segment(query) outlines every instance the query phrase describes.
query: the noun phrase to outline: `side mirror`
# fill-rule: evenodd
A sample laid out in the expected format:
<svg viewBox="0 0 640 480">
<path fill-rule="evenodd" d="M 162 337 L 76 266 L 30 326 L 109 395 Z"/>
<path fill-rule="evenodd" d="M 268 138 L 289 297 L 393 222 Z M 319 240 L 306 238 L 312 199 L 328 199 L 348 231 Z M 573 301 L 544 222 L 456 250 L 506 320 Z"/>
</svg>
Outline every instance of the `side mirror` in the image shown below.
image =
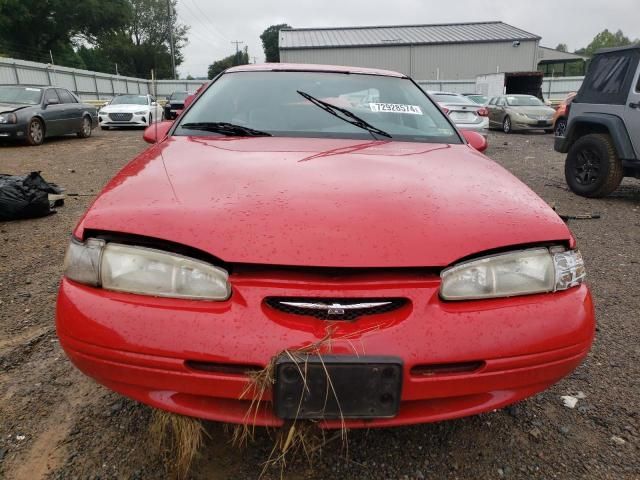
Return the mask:
<svg viewBox="0 0 640 480">
<path fill-rule="evenodd" d="M 148 143 L 152 144 L 156 143 L 166 137 L 169 130 L 173 126 L 173 121 L 161 121 L 153 124 L 147 127 L 144 131 L 143 135 L 143 139 Z"/>
<path fill-rule="evenodd" d="M 484 152 L 488 147 L 488 143 L 486 137 L 481 134 L 474 131 L 462 130 L 461 132 L 470 146 L 476 150 L 480 152 Z"/>
</svg>

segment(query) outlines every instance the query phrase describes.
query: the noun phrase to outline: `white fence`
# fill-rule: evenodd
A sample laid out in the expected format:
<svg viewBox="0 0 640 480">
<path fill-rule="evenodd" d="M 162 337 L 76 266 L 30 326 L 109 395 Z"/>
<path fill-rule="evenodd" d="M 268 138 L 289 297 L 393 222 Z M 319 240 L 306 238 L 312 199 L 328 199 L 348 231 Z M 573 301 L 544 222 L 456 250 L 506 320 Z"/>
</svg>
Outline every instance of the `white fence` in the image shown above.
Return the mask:
<svg viewBox="0 0 640 480">
<path fill-rule="evenodd" d="M 174 91 L 195 91 L 205 80 L 159 80 L 154 83 L 149 80 L 101 73 L 46 64 L 0 57 L 0 85 L 54 85 L 67 88 L 86 100 L 94 100 L 109 99 L 119 93 L 151 93 L 160 98 L 166 97 Z M 584 77 L 545 77 L 542 89 L 545 99 L 562 100 L 569 92 L 578 91 Z M 426 80 L 417 82 L 426 90 L 465 93 L 476 92 L 475 79 L 467 80 Z"/>
<path fill-rule="evenodd" d="M 119 93 L 136 93 L 145 94 L 149 92 L 149 80 L 107 74 L 20 60 L 5 58 L 0 58 L 0 85 L 54 85 L 69 89 L 79 95 L 84 100 L 97 100 L 110 98 Z"/>
<path fill-rule="evenodd" d="M 152 93 L 159 97 L 166 97 L 176 90 L 195 91 L 205 80 L 159 80 L 154 83 L 150 80 L 96 72 L 8 58 L 0 57 L 0 85 L 28 85 L 37 86 L 54 85 L 69 89 L 85 100 L 94 100 L 111 99 L 114 95 L 124 93 L 143 94 Z"/>
<path fill-rule="evenodd" d="M 568 93 L 577 91 L 580 87 L 584 79 L 583 75 L 573 77 L 546 77 L 543 79 L 542 92 L 545 99 L 556 101 L 564 99 Z M 472 93 L 476 92 L 476 84 L 475 80 L 427 80 L 418 82 L 425 90 L 432 91 L 443 91 L 455 93 Z"/>
</svg>

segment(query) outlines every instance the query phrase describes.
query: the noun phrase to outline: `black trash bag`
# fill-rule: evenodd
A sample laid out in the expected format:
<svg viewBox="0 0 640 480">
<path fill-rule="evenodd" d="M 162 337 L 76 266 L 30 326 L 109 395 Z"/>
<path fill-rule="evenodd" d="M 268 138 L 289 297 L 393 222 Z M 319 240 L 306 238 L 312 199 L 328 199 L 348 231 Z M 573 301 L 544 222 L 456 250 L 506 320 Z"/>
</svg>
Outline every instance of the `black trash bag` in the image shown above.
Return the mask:
<svg viewBox="0 0 640 480">
<path fill-rule="evenodd" d="M 40 175 L 40 172 L 31 172 L 30 174 L 23 176 L 0 174 L 0 221 L 42 217 L 56 212 L 51 207 L 48 197 L 50 193 L 55 194 L 59 194 L 63 191 L 54 184 L 46 182 Z"/>
</svg>

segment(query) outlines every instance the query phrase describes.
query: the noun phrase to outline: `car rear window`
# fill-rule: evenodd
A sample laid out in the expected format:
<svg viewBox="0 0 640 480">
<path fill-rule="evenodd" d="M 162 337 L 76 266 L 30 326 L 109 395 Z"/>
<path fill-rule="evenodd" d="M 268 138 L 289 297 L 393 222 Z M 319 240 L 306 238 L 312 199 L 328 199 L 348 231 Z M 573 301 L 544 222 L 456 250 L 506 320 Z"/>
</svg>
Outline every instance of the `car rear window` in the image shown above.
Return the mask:
<svg viewBox="0 0 640 480">
<path fill-rule="evenodd" d="M 619 51 L 597 55 L 592 61 L 584 81 L 574 102 L 578 103 L 625 104 L 629 93 L 640 55 L 640 50 L 623 50 Z"/>
<path fill-rule="evenodd" d="M 268 133 L 272 136 L 371 139 L 372 133 L 345 120 L 352 114 L 374 127 L 391 135 L 394 140 L 434 143 L 463 143 L 445 115 L 417 85 L 407 78 L 362 74 L 348 74 L 333 72 L 283 71 L 243 71 L 224 74 L 199 96 L 185 115 L 181 117 L 174 135 L 217 135 L 182 126 L 188 124 L 227 123 Z M 312 101 L 309 97 L 349 112 L 336 115 L 332 114 Z"/>
<path fill-rule="evenodd" d="M 441 103 L 447 103 L 470 104 L 474 104 L 474 102 L 468 98 L 464 96 L 460 95 L 440 94 L 434 94 L 433 96 L 435 100 Z"/>
</svg>

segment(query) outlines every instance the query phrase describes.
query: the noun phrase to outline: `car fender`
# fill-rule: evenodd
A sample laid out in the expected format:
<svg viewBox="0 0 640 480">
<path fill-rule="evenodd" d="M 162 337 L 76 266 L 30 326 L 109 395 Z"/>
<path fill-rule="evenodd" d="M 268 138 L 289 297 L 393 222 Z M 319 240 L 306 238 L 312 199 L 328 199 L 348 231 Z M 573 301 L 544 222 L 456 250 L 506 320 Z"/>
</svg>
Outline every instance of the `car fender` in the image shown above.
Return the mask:
<svg viewBox="0 0 640 480">
<path fill-rule="evenodd" d="M 92 111 L 90 110 L 83 110 L 80 118 L 84 118 L 85 116 L 89 116 L 91 119 L 92 124 L 92 128 L 95 128 L 98 124 L 98 115 L 97 110 Z"/>
<path fill-rule="evenodd" d="M 567 153 L 574 142 L 580 137 L 590 133 L 608 133 L 611 137 L 618 157 L 622 159 L 635 159 L 635 154 L 624 121 L 620 117 L 616 115 L 595 112 L 582 114 L 575 117 L 570 116 L 565 137 L 556 137 L 555 142 L 554 149 L 561 153 Z"/>
<path fill-rule="evenodd" d="M 23 120 L 25 131 L 26 131 L 32 119 L 36 118 L 40 120 L 43 125 L 45 138 L 47 134 L 47 123 L 45 119 L 41 116 L 39 112 L 36 111 L 31 114 L 24 117 L 24 122 Z"/>
</svg>

